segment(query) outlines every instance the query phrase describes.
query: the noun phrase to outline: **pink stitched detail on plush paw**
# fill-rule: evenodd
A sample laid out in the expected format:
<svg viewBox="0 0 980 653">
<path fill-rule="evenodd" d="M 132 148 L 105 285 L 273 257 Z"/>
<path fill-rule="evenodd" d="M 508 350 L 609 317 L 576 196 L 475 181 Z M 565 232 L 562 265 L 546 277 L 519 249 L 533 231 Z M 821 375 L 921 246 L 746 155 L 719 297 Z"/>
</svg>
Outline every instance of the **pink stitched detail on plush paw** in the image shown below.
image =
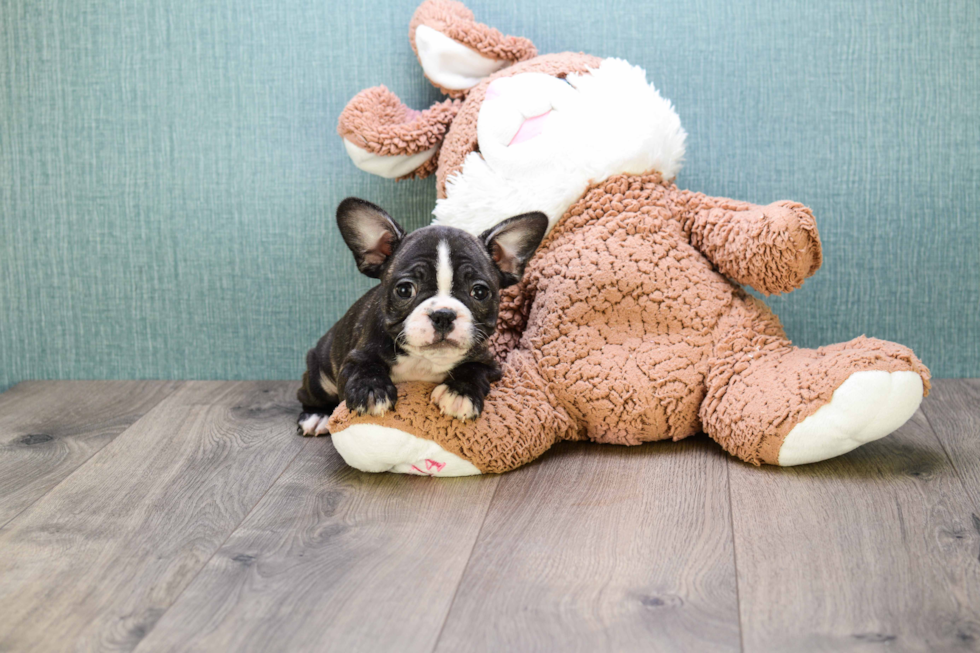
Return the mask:
<svg viewBox="0 0 980 653">
<path fill-rule="evenodd" d="M 425 459 L 426 470 L 431 470 L 434 466 L 437 472 L 441 472 L 444 467 L 445 467 L 446 463 L 438 462 L 431 459 Z"/>
</svg>

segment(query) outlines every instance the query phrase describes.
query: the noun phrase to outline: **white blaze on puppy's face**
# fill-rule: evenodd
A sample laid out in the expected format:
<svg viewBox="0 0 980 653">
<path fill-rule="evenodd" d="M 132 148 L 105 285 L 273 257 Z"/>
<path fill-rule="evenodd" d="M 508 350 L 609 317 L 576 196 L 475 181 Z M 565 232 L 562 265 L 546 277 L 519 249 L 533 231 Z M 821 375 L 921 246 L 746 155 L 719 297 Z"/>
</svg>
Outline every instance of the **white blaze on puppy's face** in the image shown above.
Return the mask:
<svg viewBox="0 0 980 653">
<path fill-rule="evenodd" d="M 473 343 L 474 326 L 472 313 L 462 302 L 452 296 L 454 273 L 449 242 L 443 240 L 438 243 L 435 272 L 437 288 L 436 294 L 422 302 L 414 309 L 404 323 L 403 334 L 403 347 L 412 357 L 421 357 L 429 361 L 444 374 L 467 353 Z M 444 334 L 437 333 L 430 315 L 438 310 L 450 310 L 456 315 L 452 330 Z"/>
<path fill-rule="evenodd" d="M 451 261 L 449 245 L 445 240 L 439 242 L 437 250 L 438 256 L 436 274 L 438 295 L 443 296 L 451 296 L 453 281 L 453 271 Z"/>
</svg>

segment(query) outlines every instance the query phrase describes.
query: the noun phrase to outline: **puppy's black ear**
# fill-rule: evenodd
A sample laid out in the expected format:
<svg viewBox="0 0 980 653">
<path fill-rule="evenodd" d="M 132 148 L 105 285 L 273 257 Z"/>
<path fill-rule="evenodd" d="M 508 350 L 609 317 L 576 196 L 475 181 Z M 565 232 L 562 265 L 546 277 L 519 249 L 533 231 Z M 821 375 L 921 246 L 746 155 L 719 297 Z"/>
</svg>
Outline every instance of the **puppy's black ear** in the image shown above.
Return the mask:
<svg viewBox="0 0 980 653">
<path fill-rule="evenodd" d="M 346 243 L 353 253 L 359 270 L 364 274 L 373 278 L 380 277 L 386 263 L 406 234 L 403 229 L 381 208 L 361 199 L 350 197 L 341 202 L 337 210 L 337 224 Z"/>
<path fill-rule="evenodd" d="M 540 212 L 532 212 L 507 219 L 482 234 L 480 238 L 484 243 L 501 275 L 501 287 L 507 287 L 520 281 L 523 276 L 525 266 L 545 236 L 548 226 L 548 217 Z"/>
</svg>

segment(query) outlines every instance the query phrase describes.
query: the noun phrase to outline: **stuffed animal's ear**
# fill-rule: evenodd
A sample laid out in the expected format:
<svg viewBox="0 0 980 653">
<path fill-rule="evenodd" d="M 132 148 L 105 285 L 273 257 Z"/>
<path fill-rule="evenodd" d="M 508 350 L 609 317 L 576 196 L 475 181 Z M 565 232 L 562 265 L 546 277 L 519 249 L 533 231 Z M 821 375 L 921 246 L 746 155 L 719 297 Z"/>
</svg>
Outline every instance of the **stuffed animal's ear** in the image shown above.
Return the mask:
<svg viewBox="0 0 980 653">
<path fill-rule="evenodd" d="M 406 232 L 383 209 L 367 201 L 351 197 L 341 202 L 337 210 L 337 224 L 346 243 L 353 253 L 359 270 L 364 274 L 373 278 L 380 277 L 385 265 L 404 237 Z"/>
<path fill-rule="evenodd" d="M 344 140 L 347 152 L 358 168 L 386 178 L 404 179 L 413 177 L 422 178 L 435 171 L 438 158 L 437 152 L 447 131 L 461 104 L 459 100 L 445 100 L 424 111 L 415 111 L 403 104 L 396 95 L 382 85 L 359 92 L 346 106 L 339 117 L 338 132 Z"/>
<path fill-rule="evenodd" d="M 523 276 L 525 266 L 539 245 L 547 232 L 549 221 L 544 213 L 532 212 L 507 219 L 488 230 L 480 236 L 501 274 L 501 287 L 507 287 L 520 281 Z"/>
<path fill-rule="evenodd" d="M 533 44 L 526 38 L 507 36 L 488 26 L 475 22 L 473 13 L 460 2 L 453 0 L 425 0 L 415 12 L 410 25 L 410 41 L 428 79 L 445 93 L 453 97 L 461 97 L 484 78 L 513 63 L 533 58 L 537 53 Z"/>
</svg>

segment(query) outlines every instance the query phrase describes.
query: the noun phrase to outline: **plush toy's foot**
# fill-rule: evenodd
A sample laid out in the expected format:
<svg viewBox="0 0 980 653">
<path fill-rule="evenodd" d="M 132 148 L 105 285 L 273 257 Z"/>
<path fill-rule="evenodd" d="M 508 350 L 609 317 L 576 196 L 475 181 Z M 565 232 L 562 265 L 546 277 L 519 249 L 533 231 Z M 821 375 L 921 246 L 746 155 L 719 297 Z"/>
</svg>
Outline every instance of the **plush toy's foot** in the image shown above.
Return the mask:
<svg viewBox="0 0 980 653">
<path fill-rule="evenodd" d="M 796 465 L 829 459 L 892 433 L 913 416 L 929 386 L 929 371 L 908 348 L 895 343 L 862 337 L 814 350 L 794 348 L 784 338 L 760 333 L 755 340 L 735 334 L 721 344 L 726 346 L 709 376 L 707 397 L 702 403 L 700 415 L 705 431 L 736 457 L 753 464 Z"/>
<path fill-rule="evenodd" d="M 873 370 L 854 373 L 835 390 L 830 401 L 794 427 L 786 436 L 778 452 L 777 464 L 785 467 L 821 461 L 841 455 L 869 442 L 879 439 L 895 431 L 911 418 L 918 408 L 923 397 L 923 381 L 918 373 L 910 371 L 891 372 Z"/>
<path fill-rule="evenodd" d="M 332 434 L 333 444 L 348 465 L 365 472 L 386 472 L 445 477 L 480 475 L 481 471 L 471 463 L 445 450 L 435 442 L 416 437 L 399 429 L 367 423 L 356 423 Z"/>
</svg>

